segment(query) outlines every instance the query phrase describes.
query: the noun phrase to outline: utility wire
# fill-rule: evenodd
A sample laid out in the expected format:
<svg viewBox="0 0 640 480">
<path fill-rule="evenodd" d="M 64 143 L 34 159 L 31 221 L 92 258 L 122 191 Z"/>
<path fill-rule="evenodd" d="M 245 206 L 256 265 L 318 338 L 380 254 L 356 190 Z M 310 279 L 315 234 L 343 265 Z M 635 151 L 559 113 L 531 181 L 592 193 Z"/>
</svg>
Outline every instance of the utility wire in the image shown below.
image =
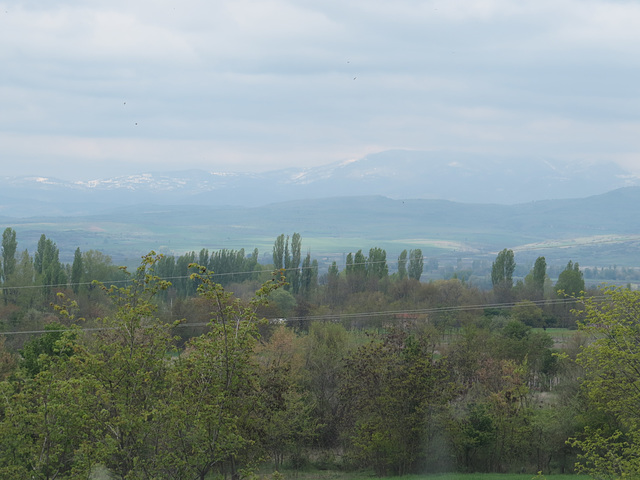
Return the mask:
<svg viewBox="0 0 640 480">
<path fill-rule="evenodd" d="M 510 301 L 509 303 L 491 303 L 462 306 L 435 307 L 431 307 L 420 309 L 410 309 L 358 312 L 300 316 L 296 317 L 288 317 L 285 319 L 271 318 L 266 320 L 276 323 L 282 322 L 287 323 L 298 322 L 328 321 L 345 320 L 357 318 L 367 318 L 380 316 L 415 315 L 427 315 L 433 313 L 441 313 L 484 310 L 488 308 L 497 309 L 510 309 L 519 305 Z M 565 299 L 558 299 L 530 301 L 530 303 L 536 305 L 573 304 L 580 303 L 582 299 L 576 298 L 567 298 Z M 22 331 L 0 332 L 1 335 L 42 334 L 61 330 L 26 330 Z M 174 326 L 173 328 L 188 328 L 209 326 L 209 322 L 190 323 L 186 322 Z M 108 330 L 114 330 L 118 327 L 87 327 L 79 329 L 84 332 Z M 588 297 L 597 300 L 607 300 L 610 298 L 604 295 Z M 179 317 L 176 315 L 168 315 L 171 317 Z"/>
<path fill-rule="evenodd" d="M 239 271 L 219 273 L 211 272 L 209 274 L 211 278 L 217 278 L 238 275 L 244 275 L 261 274 L 270 275 L 273 273 L 283 272 L 302 271 L 317 268 L 312 266 L 304 267 L 283 268 L 272 270 L 265 269 L 245 271 Z M 68 282 L 70 283 L 58 284 L 24 285 L 10 286 L 12 285 L 1 285 L 1 288 L 16 290 L 40 288 L 64 288 L 76 286 L 89 286 L 94 285 L 94 282 Z M 392 265 L 397 264 L 397 261 L 378 260 L 380 261 L 368 261 L 349 264 L 349 266 L 363 266 L 380 264 L 384 263 Z M 106 281 L 98 281 L 98 283 L 106 286 L 109 285 L 123 284 L 128 283 L 135 279 L 133 272 L 132 277 L 126 279 Z M 168 281 L 174 280 L 191 279 L 191 274 L 186 275 L 164 276 L 159 276 L 158 279 Z M 344 271 L 347 266 L 342 264 L 338 267 L 344 267 L 339 271 Z M 427 260 L 431 257 L 423 256 L 422 261 Z"/>
</svg>

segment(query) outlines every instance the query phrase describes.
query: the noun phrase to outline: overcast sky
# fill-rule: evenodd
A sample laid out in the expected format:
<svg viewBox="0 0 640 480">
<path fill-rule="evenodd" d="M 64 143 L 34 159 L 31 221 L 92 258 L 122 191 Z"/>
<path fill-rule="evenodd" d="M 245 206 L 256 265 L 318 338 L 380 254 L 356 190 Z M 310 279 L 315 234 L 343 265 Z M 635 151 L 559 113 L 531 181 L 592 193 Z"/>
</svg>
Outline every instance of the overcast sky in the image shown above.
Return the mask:
<svg viewBox="0 0 640 480">
<path fill-rule="evenodd" d="M 492 153 L 513 156 L 616 161 L 640 174 L 640 2 L 619 0 L 254 0 L 16 0 L 0 2 L 0 157 L 3 175 L 45 175 L 74 180 L 143 172 L 200 168 L 212 171 L 261 171 L 285 167 L 320 165 L 394 148 Z"/>
</svg>

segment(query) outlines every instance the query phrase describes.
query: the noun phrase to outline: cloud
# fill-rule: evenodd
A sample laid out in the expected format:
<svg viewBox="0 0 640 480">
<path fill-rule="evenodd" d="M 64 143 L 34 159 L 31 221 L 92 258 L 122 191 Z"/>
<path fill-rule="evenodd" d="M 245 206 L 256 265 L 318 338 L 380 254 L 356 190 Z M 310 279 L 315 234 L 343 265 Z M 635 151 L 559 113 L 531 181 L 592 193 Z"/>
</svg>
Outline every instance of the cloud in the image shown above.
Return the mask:
<svg viewBox="0 0 640 480">
<path fill-rule="evenodd" d="M 84 157 L 101 165 L 142 170 L 154 165 L 168 169 L 175 161 L 196 166 L 225 162 L 240 170 L 297 164 L 316 164 L 347 159 L 375 148 L 440 149 L 507 153 L 516 158 L 532 151 L 550 157 L 557 155 L 618 157 L 626 166 L 635 162 L 632 152 L 638 148 L 635 53 L 640 39 L 640 7 L 635 2 L 595 0 L 433 0 L 363 1 L 276 0 L 94 1 L 65 0 L 53 2 L 28 0 L 0 4 L 0 61 L 4 65 L 0 86 L 0 157 L 27 160 L 35 171 L 52 160 L 75 175 Z"/>
</svg>

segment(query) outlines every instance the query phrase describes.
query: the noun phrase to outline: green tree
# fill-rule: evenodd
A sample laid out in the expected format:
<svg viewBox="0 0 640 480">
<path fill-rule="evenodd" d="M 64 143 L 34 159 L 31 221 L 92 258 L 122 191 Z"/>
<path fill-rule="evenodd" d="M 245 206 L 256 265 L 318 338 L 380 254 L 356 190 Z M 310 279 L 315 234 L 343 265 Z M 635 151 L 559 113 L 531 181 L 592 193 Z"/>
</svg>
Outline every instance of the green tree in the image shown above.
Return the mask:
<svg viewBox="0 0 640 480">
<path fill-rule="evenodd" d="M 129 282 L 124 286 L 102 286 L 115 308 L 113 315 L 101 319 L 104 328 L 97 331 L 85 349 L 74 356 L 79 359 L 77 377 L 94 380 L 91 384 L 83 385 L 89 389 L 85 394 L 92 402 L 87 413 L 92 420 L 93 436 L 91 442 L 94 459 L 104 464 L 119 479 L 142 478 L 145 471 L 155 471 L 158 458 L 154 454 L 158 440 L 162 436 L 161 425 L 157 416 L 160 400 L 166 394 L 168 387 L 167 373 L 169 366 L 166 356 L 172 349 L 173 338 L 170 333 L 171 326 L 160 321 L 155 314 L 157 308 L 153 300 L 159 291 L 168 287 L 169 283 L 155 276 L 154 267 L 160 257 L 152 253 L 144 257 L 136 272 L 129 275 Z"/>
<path fill-rule="evenodd" d="M 155 478 L 190 478 L 205 479 L 212 469 L 229 461 L 236 475 L 236 461 L 255 443 L 259 443 L 256 433 L 258 419 L 253 418 L 259 398 L 257 371 L 252 360 L 258 336 L 256 310 L 267 298 L 272 291 L 282 285 L 282 280 L 265 283 L 249 303 L 243 303 L 213 281 L 213 274 L 202 267 L 195 266 L 199 271 L 192 276 L 199 281 L 198 291 L 201 298 L 207 305 L 212 315 L 208 332 L 189 341 L 183 354 L 177 358 L 170 372 L 167 388 L 161 396 L 164 400 L 158 410 L 162 419 L 159 466 L 163 474 Z"/>
<path fill-rule="evenodd" d="M 423 272 L 423 267 L 424 263 L 423 256 L 421 249 L 411 249 L 409 256 L 409 267 L 408 274 L 409 278 L 419 281 Z"/>
<path fill-rule="evenodd" d="M 43 233 L 39 239 L 36 252 L 34 256 L 34 267 L 37 273 L 42 275 L 44 267 L 43 263 L 46 245 L 47 240 L 45 235 Z"/>
<path fill-rule="evenodd" d="M 565 269 L 560 274 L 556 283 L 555 288 L 556 292 L 561 296 L 567 295 L 572 296 L 580 295 L 585 289 L 585 284 L 583 274 L 580 270 L 577 261 L 574 265 L 573 261 L 569 261 Z"/>
<path fill-rule="evenodd" d="M 32 260 L 27 250 L 24 250 L 20 255 L 19 261 L 16 266 L 15 270 L 9 279 L 4 284 L 7 295 L 4 299 L 8 299 L 9 303 L 15 304 L 24 309 L 28 309 L 34 307 L 38 293 L 36 289 L 32 288 L 35 284 L 35 273 Z"/>
<path fill-rule="evenodd" d="M 6 228 L 3 233 L 2 238 L 2 273 L 1 278 L 3 285 L 9 283 L 16 270 L 16 257 L 17 243 L 15 230 L 10 228 Z M 15 293 L 5 287 L 3 290 L 4 301 L 7 305 L 11 296 L 15 302 Z"/>
<path fill-rule="evenodd" d="M 273 263 L 276 270 L 284 269 L 288 284 L 285 288 L 296 294 L 299 293 L 301 284 L 301 273 L 300 268 L 301 258 L 301 245 L 302 241 L 299 233 L 294 233 L 291 238 L 291 245 L 289 242 L 289 237 L 282 234 L 277 237 L 274 243 L 273 250 Z"/>
<path fill-rule="evenodd" d="M 312 262 L 310 252 L 308 252 L 302 264 L 301 276 L 300 293 L 305 295 L 309 295 L 317 286 L 318 278 L 318 262 L 314 259 Z"/>
<path fill-rule="evenodd" d="M 77 333 L 71 330 L 59 323 L 55 322 L 44 326 L 47 333 L 26 343 L 20 353 L 21 359 L 20 366 L 29 377 L 34 377 L 43 370 L 46 370 L 54 357 L 70 357 L 73 353 L 73 344 L 75 341 Z M 64 337 L 65 342 L 62 341 Z"/>
<path fill-rule="evenodd" d="M 512 317 L 525 325 L 532 327 L 542 327 L 544 324 L 543 310 L 530 300 L 525 300 L 516 303 L 512 310 Z"/>
<path fill-rule="evenodd" d="M 104 294 L 105 292 L 100 286 L 100 284 L 118 284 L 125 281 L 128 277 L 126 273 L 119 267 L 113 264 L 111 257 L 96 250 L 89 250 L 82 253 L 82 265 L 83 269 L 82 278 L 87 282 L 85 286 L 89 305 L 94 311 L 90 316 L 97 317 L 101 317 L 103 313 L 95 309 L 102 304 L 108 304 L 108 300 Z M 156 264 L 156 270 L 161 262 L 165 258 L 161 258 Z M 170 278 L 173 274 L 173 270 L 170 275 L 166 275 Z"/>
<path fill-rule="evenodd" d="M 6 347 L 6 337 L 0 337 L 0 382 L 6 380 L 14 371 L 18 363 L 18 359 L 16 355 Z"/>
<path fill-rule="evenodd" d="M 296 297 L 291 292 L 284 289 L 277 289 L 268 297 L 268 303 L 272 308 L 272 314 L 279 318 L 285 318 L 291 316 L 296 308 L 297 302 Z"/>
<path fill-rule="evenodd" d="M 330 266 L 329 265 L 327 276 L 326 292 L 326 296 L 328 304 L 332 307 L 339 303 L 341 290 L 340 285 L 340 273 L 336 262 L 334 260 Z"/>
<path fill-rule="evenodd" d="M 341 397 L 346 409 L 347 434 L 349 439 L 349 456 L 360 466 L 372 466 L 377 475 L 384 476 L 391 474 L 402 475 L 435 467 L 429 462 L 436 462 L 437 455 L 429 455 L 442 426 L 438 422 L 443 408 L 451 397 L 452 390 L 443 365 L 433 360 L 431 343 L 428 338 L 409 335 L 403 332 L 393 332 L 379 341 L 374 341 L 361 347 L 346 359 L 342 382 Z"/>
<path fill-rule="evenodd" d="M 511 290 L 513 286 L 513 275 L 516 266 L 513 251 L 505 248 L 497 256 L 492 265 L 491 279 L 494 291 L 499 301 L 509 301 L 511 298 Z"/>
<path fill-rule="evenodd" d="M 583 385 L 593 406 L 600 411 L 614 417 L 606 420 L 606 415 L 601 415 L 602 422 L 588 426 L 581 436 L 573 439 L 573 445 L 583 450 L 578 469 L 597 478 L 636 478 L 640 469 L 640 457 L 637 452 L 640 447 L 640 352 L 640 324 L 638 320 L 640 311 L 640 292 L 616 287 L 607 287 L 601 291 L 601 296 L 581 299 L 584 304 L 584 310 L 579 312 L 579 328 L 595 340 L 584 347 L 577 360 L 587 373 Z"/>
<path fill-rule="evenodd" d="M 290 285 L 290 289 L 294 294 L 298 294 L 300 292 L 301 280 L 301 273 L 300 269 L 301 257 L 301 245 L 302 241 L 299 233 L 294 233 L 291 238 L 291 259 L 286 272 L 287 281 Z"/>
<path fill-rule="evenodd" d="M 204 248 L 202 248 L 199 253 L 197 263 L 200 265 L 208 267 L 210 259 L 208 249 Z"/>
<path fill-rule="evenodd" d="M 189 266 L 195 263 L 196 256 L 195 252 L 192 251 L 179 256 L 176 260 L 174 272 L 174 277 L 171 283 L 175 286 L 177 296 L 182 299 L 195 295 L 197 289 L 197 285 L 190 276 L 193 271 Z"/>
<path fill-rule="evenodd" d="M 46 300 L 51 298 L 51 294 L 54 288 L 59 288 L 67 284 L 67 276 L 64 268 L 59 259 L 59 251 L 56 244 L 50 239 L 47 239 L 44 234 L 40 238 L 34 260 L 34 266 L 37 273 L 43 286 L 43 293 Z"/>
<path fill-rule="evenodd" d="M 341 404 L 339 400 L 340 378 L 341 372 L 344 366 L 344 359 L 347 355 L 349 347 L 348 333 L 342 324 L 328 322 L 314 322 L 310 325 L 308 335 L 305 339 L 304 350 L 305 371 L 309 374 L 305 377 L 308 389 L 311 393 L 316 417 L 320 426 L 319 433 L 319 444 L 323 447 L 335 447 L 339 441 L 340 425 L 341 418 L 340 413 Z"/>
<path fill-rule="evenodd" d="M 262 342 L 257 350 L 258 355 L 260 387 L 259 403 L 260 407 L 259 420 L 260 435 L 264 449 L 272 456 L 276 470 L 280 469 L 287 455 L 294 465 L 299 465 L 303 458 L 304 450 L 311 446 L 311 441 L 315 438 L 318 427 L 317 419 L 311 414 L 315 406 L 308 392 L 303 389 L 301 384 L 303 359 L 299 340 L 291 329 L 280 326 L 273 333 L 267 342 Z"/>
<path fill-rule="evenodd" d="M 274 243 L 272 256 L 273 260 L 274 269 L 278 270 L 286 268 L 285 264 L 285 235 L 281 233 L 276 239 Z M 286 242 L 288 245 L 288 239 L 287 237 Z"/>
<path fill-rule="evenodd" d="M 74 258 L 71 270 L 71 286 L 74 293 L 78 294 L 81 284 L 83 280 L 84 269 L 82 255 L 80 248 L 77 248 L 74 254 Z"/>
<path fill-rule="evenodd" d="M 367 277 L 371 279 L 380 280 L 388 276 L 388 266 L 386 260 L 386 251 L 378 247 L 374 247 L 369 250 L 369 255 L 366 261 L 366 265 Z"/>
<path fill-rule="evenodd" d="M 0 383 L 0 477 L 8 478 L 68 479 L 87 478 L 93 465 L 87 450 L 92 423 L 88 406 L 91 397 L 85 393 L 93 389 L 85 389 L 83 385 L 91 383 L 91 379 L 77 376 L 74 358 L 78 347 L 76 328 L 68 329 L 57 323 L 47 325 L 47 333 L 26 343 L 21 352 L 20 368 L 7 380 Z"/>
<path fill-rule="evenodd" d="M 406 249 L 400 253 L 400 254 L 398 258 L 398 279 L 401 280 L 405 279 L 407 276 L 407 256 L 408 254 Z"/>
<path fill-rule="evenodd" d="M 4 283 L 15 271 L 16 265 L 16 259 L 17 243 L 15 230 L 10 228 L 6 228 L 3 233 L 2 238 L 2 279 Z"/>
<path fill-rule="evenodd" d="M 82 253 L 82 259 L 81 263 L 83 267 L 83 272 L 82 277 L 87 281 L 94 281 L 102 283 L 117 282 L 125 279 L 127 276 L 121 268 L 113 264 L 112 258 L 108 255 L 96 250 L 89 250 Z M 156 265 L 156 269 L 159 263 L 164 259 L 160 259 Z M 171 275 L 174 274 L 172 270 Z"/>
<path fill-rule="evenodd" d="M 545 257 L 541 256 L 536 259 L 534 266 L 532 270 L 532 283 L 534 298 L 536 300 L 542 299 L 544 296 L 544 288 L 546 277 L 546 261 Z"/>
<path fill-rule="evenodd" d="M 91 383 L 91 378 L 84 379 L 75 377 L 75 364 L 59 356 L 32 379 L 0 382 L 0 409 L 2 413 L 0 421 L 0 477 L 5 478 L 34 478 L 44 480 L 59 480 L 89 478 L 93 465 L 89 434 L 93 424 L 89 407 L 91 396 L 86 394 L 90 389 L 84 387 Z"/>
<path fill-rule="evenodd" d="M 345 272 L 347 284 L 350 292 L 352 293 L 364 291 L 366 286 L 367 268 L 367 259 L 360 248 L 355 254 L 350 253 L 347 255 Z"/>
</svg>

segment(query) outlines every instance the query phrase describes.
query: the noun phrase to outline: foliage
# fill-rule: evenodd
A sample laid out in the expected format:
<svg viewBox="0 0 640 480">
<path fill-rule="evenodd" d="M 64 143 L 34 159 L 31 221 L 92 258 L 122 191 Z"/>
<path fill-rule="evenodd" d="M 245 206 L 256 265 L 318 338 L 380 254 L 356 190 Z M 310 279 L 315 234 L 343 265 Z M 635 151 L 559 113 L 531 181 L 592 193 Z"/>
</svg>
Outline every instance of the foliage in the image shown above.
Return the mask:
<svg viewBox="0 0 640 480">
<path fill-rule="evenodd" d="M 530 327 L 541 327 L 544 325 L 543 310 L 530 300 L 522 300 L 524 301 L 517 302 L 512 310 L 512 316 L 513 318 Z"/>
<path fill-rule="evenodd" d="M 4 337 L 0 337 L 0 382 L 6 380 L 14 371 L 18 363 L 18 359 L 16 357 L 12 352 L 7 349 L 6 344 L 6 337 L 2 336 Z"/>
<path fill-rule="evenodd" d="M 67 357 L 73 354 L 73 347 L 68 340 L 75 340 L 76 336 L 76 332 L 65 327 L 61 324 L 56 322 L 46 325 L 45 329 L 47 333 L 26 343 L 20 352 L 21 358 L 20 365 L 29 377 L 34 377 L 43 370 L 45 370 L 53 357 Z"/>
<path fill-rule="evenodd" d="M 414 472 L 428 464 L 428 452 L 436 432 L 440 410 L 451 396 L 451 388 L 445 371 L 440 364 L 434 362 L 429 345 L 428 338 L 411 336 L 403 332 L 394 332 L 383 337 L 382 341 L 373 341 L 361 347 L 346 359 L 341 394 L 347 410 L 349 453 L 357 465 L 371 465 L 378 476 L 390 473 L 401 475 Z"/>
<path fill-rule="evenodd" d="M 167 387 L 167 369 L 166 354 L 171 348 L 170 326 L 162 323 L 155 317 L 156 305 L 152 302 L 158 292 L 168 286 L 168 282 L 159 279 L 154 273 L 154 266 L 160 258 L 152 252 L 144 257 L 135 273 L 131 274 L 129 283 L 121 287 L 113 286 L 103 288 L 115 306 L 114 314 L 101 320 L 103 327 L 82 351 L 83 358 L 78 373 L 80 377 L 93 379 L 92 391 L 86 393 L 94 399 L 90 409 L 94 418 L 96 431 L 101 432 L 101 436 L 93 437 L 96 458 L 121 478 L 134 478 L 154 466 L 149 454 L 155 447 L 153 440 L 158 427 L 156 415 L 159 399 Z"/>
<path fill-rule="evenodd" d="M 171 478 L 205 478 L 214 467 L 230 460 L 235 471 L 235 462 L 254 441 L 253 433 L 256 429 L 254 417 L 256 403 L 259 397 L 257 372 L 252 361 L 252 354 L 258 337 L 256 308 L 266 300 L 272 291 L 282 285 L 283 280 L 269 282 L 262 287 L 250 303 L 244 304 L 223 289 L 221 285 L 212 281 L 213 274 L 201 266 L 193 265 L 199 271 L 191 276 L 199 281 L 199 294 L 209 304 L 211 318 L 208 332 L 200 337 L 194 338 L 188 343 L 183 354 L 179 356 L 169 374 L 169 393 L 159 410 L 163 421 L 162 456 L 161 461 L 162 471 Z"/>
<path fill-rule="evenodd" d="M 533 291 L 534 299 L 542 299 L 544 294 L 544 286 L 546 278 L 546 261 L 545 257 L 538 257 L 535 262 L 534 266 L 532 270 L 532 287 Z"/>
<path fill-rule="evenodd" d="M 401 280 L 405 279 L 407 276 L 407 250 L 405 249 L 399 254 L 397 265 L 397 269 L 398 279 Z"/>
<path fill-rule="evenodd" d="M 5 286 L 3 290 L 4 303 L 7 304 L 10 300 L 15 303 L 16 290 L 6 288 L 6 286 L 11 284 L 16 270 L 16 257 L 17 243 L 15 230 L 10 228 L 6 228 L 3 233 L 2 238 L 2 244 L 1 248 L 2 258 L 0 273 L 0 278 Z"/>
<path fill-rule="evenodd" d="M 386 251 L 378 247 L 375 247 L 370 249 L 367 259 L 366 267 L 367 277 L 371 279 L 379 280 L 385 278 L 388 274 L 388 268 L 386 260 Z"/>
<path fill-rule="evenodd" d="M 3 233 L 2 238 L 2 245 L 1 249 L 2 257 L 2 273 L 1 277 L 3 282 L 6 282 L 9 277 L 14 273 L 16 266 L 16 253 L 17 247 L 16 232 L 11 228 L 6 228 Z"/>
<path fill-rule="evenodd" d="M 408 274 L 409 278 L 419 281 L 423 272 L 423 267 L 424 263 L 422 251 L 421 249 L 411 249 L 409 256 L 409 265 Z"/>
<path fill-rule="evenodd" d="M 637 445 L 634 431 L 622 417 L 602 414 L 606 407 L 592 399 L 590 406 L 578 398 L 579 370 L 571 361 L 577 349 L 567 344 L 568 358 L 555 356 L 551 336 L 529 327 L 544 325 L 553 307 L 537 300 L 534 277 L 548 284 L 541 256 L 520 289 L 504 297 L 520 301 L 511 309 L 496 309 L 492 317 L 480 306 L 495 302 L 490 293 L 458 279 L 420 282 L 424 258 L 418 248 L 400 256 L 398 275 L 388 276 L 385 250 L 376 247 L 349 254 L 343 273 L 335 261 L 318 283 L 318 262 L 300 253 L 300 234 L 281 238 L 282 264 L 291 288 L 273 290 L 284 282 L 276 277 L 251 296 L 259 285 L 255 276 L 258 254 L 231 250 L 188 252 L 178 257 L 149 254 L 134 275 L 111 265 L 111 259 L 99 252 L 76 250 L 73 265 L 58 265 L 73 284 L 45 285 L 44 263 L 55 270 L 57 246 L 43 235 L 34 259 L 24 250 L 3 288 L 11 292 L 2 310 L 3 328 L 26 330 L 52 321 L 36 308 L 53 298 L 41 288 L 64 290 L 91 327 L 82 334 L 70 316 L 22 347 L 21 369 L 12 366 L 18 357 L 5 351 L 0 381 L 0 476 L 11 478 L 80 478 L 100 463 L 116 478 L 200 478 L 251 471 L 257 462 L 270 458 L 277 466 L 303 466 L 308 456 L 333 464 L 370 468 L 380 474 L 457 468 L 470 471 L 551 470 L 568 464 L 574 449 L 562 443 L 588 423 L 591 434 L 576 436 L 585 452 L 614 451 L 618 460 Z M 260 316 L 286 318 L 296 315 L 296 329 L 258 321 Z M 237 299 L 222 287 L 232 279 L 245 282 L 233 286 Z M 371 340 L 363 331 L 373 329 L 382 335 Z M 13 286 L 38 284 L 38 289 L 18 289 Z M 110 283 L 84 284 L 93 277 Z M 186 317 L 190 321 L 178 326 L 173 320 Z M 15 336 L 7 344 L 21 345 Z M 316 314 L 323 322 L 309 323 Z"/>
<path fill-rule="evenodd" d="M 312 440 L 316 437 L 319 426 L 317 418 L 313 416 L 315 405 L 308 390 L 303 388 L 302 379 L 303 358 L 299 340 L 293 331 L 281 326 L 273 332 L 268 342 L 261 343 L 258 349 L 260 395 L 258 399 L 260 408 L 257 423 L 264 450 L 271 456 L 276 469 L 281 467 L 285 458 L 289 457 L 294 465 L 300 466 L 304 451 L 311 445 Z"/>
<path fill-rule="evenodd" d="M 496 260 L 492 263 L 491 279 L 494 291 L 498 297 L 499 301 L 508 301 L 510 298 L 510 293 L 513 286 L 513 275 L 516 266 L 513 251 L 505 248 L 497 255 Z"/>
<path fill-rule="evenodd" d="M 341 404 L 339 399 L 340 379 L 344 366 L 344 357 L 348 354 L 349 344 L 349 334 L 342 324 L 326 322 L 313 322 L 309 328 L 309 332 L 304 345 L 306 378 L 304 378 L 308 390 L 313 400 L 315 415 L 319 422 L 318 443 L 321 447 L 333 447 L 337 445 L 340 431 L 340 418 Z"/>
<path fill-rule="evenodd" d="M 567 295 L 572 296 L 580 295 L 585 289 L 585 284 L 582 273 L 579 268 L 579 264 L 569 261 L 565 269 L 560 274 L 556 283 L 555 288 L 556 292 L 561 296 Z"/>
<path fill-rule="evenodd" d="M 640 457 L 638 453 L 640 441 L 640 351 L 640 293 L 621 288 L 607 287 L 601 292 L 604 298 L 582 298 L 585 308 L 580 313 L 580 329 L 591 335 L 594 340 L 584 348 L 576 360 L 586 370 L 586 378 L 583 385 L 593 406 L 613 416 L 615 421 L 609 421 L 586 428 L 582 436 L 574 438 L 573 445 L 582 449 L 580 469 L 591 474 L 611 478 L 636 478 L 640 468 Z"/>
</svg>

